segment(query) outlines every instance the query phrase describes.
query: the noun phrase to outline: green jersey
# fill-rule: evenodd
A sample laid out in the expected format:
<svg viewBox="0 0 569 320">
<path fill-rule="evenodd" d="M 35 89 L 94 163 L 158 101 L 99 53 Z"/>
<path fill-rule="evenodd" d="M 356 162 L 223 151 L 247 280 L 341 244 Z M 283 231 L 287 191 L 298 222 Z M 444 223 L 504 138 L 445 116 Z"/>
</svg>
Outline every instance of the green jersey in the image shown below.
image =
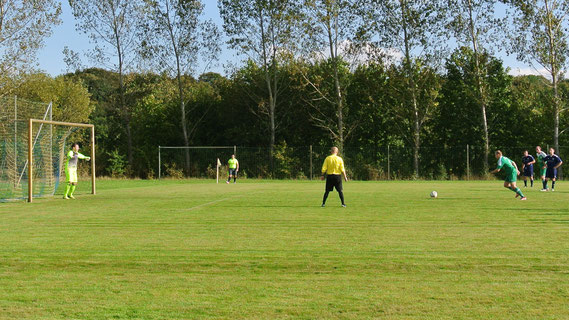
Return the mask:
<svg viewBox="0 0 569 320">
<path fill-rule="evenodd" d="M 228 164 L 230 169 L 236 169 L 238 164 L 238 160 L 236 159 L 229 159 Z"/>
<path fill-rule="evenodd" d="M 517 178 L 517 170 L 515 166 L 512 161 L 508 158 L 504 156 L 502 156 L 498 161 L 497 165 L 497 169 L 503 169 L 505 173 L 505 181 L 510 182 L 515 182 Z"/>
<path fill-rule="evenodd" d="M 497 165 L 497 169 L 503 169 L 507 174 L 513 172 L 511 171 L 516 171 L 516 167 L 513 165 L 512 160 L 504 156 L 503 156 L 498 159 Z"/>
<path fill-rule="evenodd" d="M 537 157 L 536 158 L 537 165 L 540 169 L 541 168 L 544 166 L 544 159 L 547 155 L 546 156 L 545 152 L 541 151 L 541 152 L 536 154 Z"/>
</svg>

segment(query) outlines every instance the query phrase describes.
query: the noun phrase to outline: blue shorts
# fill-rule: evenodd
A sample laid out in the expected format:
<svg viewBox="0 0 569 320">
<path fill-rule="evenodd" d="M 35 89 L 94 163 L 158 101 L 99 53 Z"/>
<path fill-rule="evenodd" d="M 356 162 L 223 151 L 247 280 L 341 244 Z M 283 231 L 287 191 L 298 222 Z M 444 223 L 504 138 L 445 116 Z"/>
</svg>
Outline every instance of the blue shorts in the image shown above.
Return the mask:
<svg viewBox="0 0 569 320">
<path fill-rule="evenodd" d="M 524 169 L 523 175 L 526 177 L 532 177 L 534 173 L 533 168 L 533 166 L 525 166 Z"/>
<path fill-rule="evenodd" d="M 229 175 L 232 176 L 237 176 L 237 170 L 235 169 L 229 169 Z"/>
<path fill-rule="evenodd" d="M 557 169 L 548 167 L 546 170 L 546 178 L 550 178 L 553 179 L 557 178 Z"/>
</svg>

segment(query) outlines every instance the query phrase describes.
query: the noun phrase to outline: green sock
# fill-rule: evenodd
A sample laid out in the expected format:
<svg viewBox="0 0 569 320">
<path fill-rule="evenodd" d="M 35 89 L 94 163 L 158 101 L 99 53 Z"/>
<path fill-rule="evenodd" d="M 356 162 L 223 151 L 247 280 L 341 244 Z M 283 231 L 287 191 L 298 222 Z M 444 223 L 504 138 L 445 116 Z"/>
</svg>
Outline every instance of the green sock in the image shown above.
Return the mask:
<svg viewBox="0 0 569 320">
<path fill-rule="evenodd" d="M 71 188 L 71 184 L 67 184 L 66 187 L 66 188 L 65 192 L 64 197 L 67 197 L 69 193 Z"/>
<path fill-rule="evenodd" d="M 72 196 L 76 188 L 76 185 L 71 185 L 70 191 L 69 195 Z"/>
<path fill-rule="evenodd" d="M 516 190 L 513 190 L 519 195 L 523 198 L 524 196 L 520 188 L 516 188 Z"/>
</svg>

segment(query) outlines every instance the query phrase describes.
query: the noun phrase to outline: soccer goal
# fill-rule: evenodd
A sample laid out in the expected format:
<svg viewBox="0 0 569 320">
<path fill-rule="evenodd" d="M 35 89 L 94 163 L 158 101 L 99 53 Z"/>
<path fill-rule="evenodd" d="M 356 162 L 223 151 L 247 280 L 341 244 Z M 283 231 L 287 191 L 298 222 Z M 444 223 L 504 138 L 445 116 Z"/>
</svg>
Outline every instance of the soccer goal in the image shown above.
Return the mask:
<svg viewBox="0 0 569 320">
<path fill-rule="evenodd" d="M 186 177 L 199 178 L 210 178 L 219 179 L 219 170 L 221 166 L 218 162 L 217 158 L 224 159 L 229 159 L 231 155 L 237 153 L 237 146 L 192 146 L 188 147 L 174 146 L 158 146 L 158 178 L 182 178 Z"/>
<path fill-rule="evenodd" d="M 27 169 L 28 202 L 32 202 L 34 197 L 50 194 L 52 195 L 56 193 L 63 178 L 64 162 L 66 159 L 66 152 L 70 150 L 72 143 L 78 142 L 90 157 L 90 170 L 79 170 L 81 177 L 86 177 L 85 180 L 90 181 L 90 193 L 96 194 L 95 169 L 95 130 L 94 125 L 88 124 L 63 122 L 29 119 L 28 128 L 28 157 L 20 176 L 18 185 L 22 179 Z"/>
</svg>

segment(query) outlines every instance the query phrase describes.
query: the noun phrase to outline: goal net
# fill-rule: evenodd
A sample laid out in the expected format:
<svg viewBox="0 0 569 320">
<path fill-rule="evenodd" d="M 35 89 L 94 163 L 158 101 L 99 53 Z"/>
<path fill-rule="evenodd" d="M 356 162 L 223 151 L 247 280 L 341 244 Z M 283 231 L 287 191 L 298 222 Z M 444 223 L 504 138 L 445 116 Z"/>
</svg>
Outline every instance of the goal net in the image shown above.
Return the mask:
<svg viewBox="0 0 569 320">
<path fill-rule="evenodd" d="M 65 186 L 65 175 L 64 170 L 66 158 L 66 154 L 71 148 L 72 143 L 79 143 L 81 148 L 79 152 L 92 157 L 93 163 L 79 163 L 78 174 L 79 181 L 76 194 L 94 193 L 94 129 L 92 125 L 57 122 L 46 120 L 34 120 L 30 119 L 26 121 L 18 120 L 2 121 L 0 125 L 0 201 L 6 201 L 24 199 L 31 201 L 35 197 L 63 194 Z"/>
</svg>

